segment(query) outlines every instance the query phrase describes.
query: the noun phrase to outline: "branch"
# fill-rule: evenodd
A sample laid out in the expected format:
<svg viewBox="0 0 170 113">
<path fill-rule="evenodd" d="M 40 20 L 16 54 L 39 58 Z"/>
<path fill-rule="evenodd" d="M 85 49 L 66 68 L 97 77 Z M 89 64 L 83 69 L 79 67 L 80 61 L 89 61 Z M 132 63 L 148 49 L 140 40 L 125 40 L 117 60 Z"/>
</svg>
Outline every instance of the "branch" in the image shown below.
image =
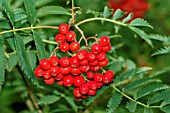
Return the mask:
<svg viewBox="0 0 170 113">
<path fill-rule="evenodd" d="M 37 103 L 31 90 L 29 86 L 23 73 L 19 66 L 18 65 L 16 66 L 21 75 L 26 87 L 30 98 L 34 106 L 38 112 L 38 113 L 42 113 L 42 112 Z"/>
<path fill-rule="evenodd" d="M 84 23 L 97 20 L 101 20 L 110 22 L 120 25 L 124 26 L 128 26 L 129 25 L 115 20 L 104 18 L 96 17 L 98 18 L 91 18 L 83 20 L 77 23 L 77 27 L 78 26 Z"/>
</svg>

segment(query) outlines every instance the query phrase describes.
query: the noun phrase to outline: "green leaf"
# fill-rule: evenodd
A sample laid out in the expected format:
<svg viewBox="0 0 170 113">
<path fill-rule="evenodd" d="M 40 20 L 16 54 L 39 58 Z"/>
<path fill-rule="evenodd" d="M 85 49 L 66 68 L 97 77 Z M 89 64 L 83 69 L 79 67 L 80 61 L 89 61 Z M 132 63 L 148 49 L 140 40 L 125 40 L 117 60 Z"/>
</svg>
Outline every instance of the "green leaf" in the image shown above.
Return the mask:
<svg viewBox="0 0 170 113">
<path fill-rule="evenodd" d="M 124 12 L 123 12 L 119 9 L 118 8 L 114 14 L 112 19 L 115 20 L 122 18 L 125 14 Z"/>
<path fill-rule="evenodd" d="M 37 53 L 39 60 L 44 59 L 42 58 L 47 58 L 47 55 L 45 50 L 45 46 L 43 42 L 42 43 L 42 39 L 38 33 L 34 31 L 33 34 L 36 47 Z"/>
<path fill-rule="evenodd" d="M 47 6 L 40 8 L 37 12 L 37 16 L 40 17 L 45 16 L 50 14 L 54 14 L 67 15 L 71 15 L 66 9 L 60 6 Z"/>
<path fill-rule="evenodd" d="M 93 102 L 103 93 L 109 88 L 111 87 L 108 86 L 104 86 L 99 90 L 98 90 L 95 96 L 89 96 L 88 99 L 87 105 L 89 105 Z"/>
<path fill-rule="evenodd" d="M 169 104 L 170 104 L 170 97 L 169 98 L 165 98 L 167 99 L 165 100 L 161 103 L 161 106 L 165 106 Z M 169 94 L 168 93 L 168 95 L 169 95 Z"/>
<path fill-rule="evenodd" d="M 37 79 L 36 79 L 32 68 L 29 61 L 26 51 L 23 40 L 22 39 L 20 35 L 16 33 L 15 36 L 15 41 L 17 56 L 19 64 L 21 68 L 28 78 L 29 80 L 30 78 L 32 82 L 36 85 L 38 85 Z"/>
<path fill-rule="evenodd" d="M 47 95 L 43 97 L 39 100 L 38 99 L 38 104 L 52 104 L 58 101 L 59 101 L 60 97 L 59 97 L 55 95 Z"/>
<path fill-rule="evenodd" d="M 167 43 L 170 43 L 170 37 L 164 35 L 156 34 L 152 34 L 145 36 L 148 37 L 148 38 L 160 41 Z"/>
<path fill-rule="evenodd" d="M 11 29 L 11 27 L 9 21 L 5 20 L 1 21 L 0 22 L 0 28 L 3 29 Z"/>
<path fill-rule="evenodd" d="M 35 4 L 35 0 L 24 0 L 24 2 L 26 10 L 28 16 L 28 20 L 32 26 L 33 25 L 34 25 L 36 21 L 36 13 Z"/>
<path fill-rule="evenodd" d="M 152 47 L 153 47 L 152 40 L 151 42 L 150 38 L 146 37 L 147 35 L 144 31 L 138 28 L 134 27 L 128 27 L 137 34 L 144 40 Z"/>
<path fill-rule="evenodd" d="M 138 19 L 134 19 L 134 20 L 130 22 L 130 26 L 141 26 L 153 28 L 148 22 L 140 18 L 136 18 Z"/>
<path fill-rule="evenodd" d="M 137 107 L 137 103 L 133 101 L 128 101 L 130 102 L 127 102 L 126 108 L 131 112 L 135 112 L 135 111 Z"/>
<path fill-rule="evenodd" d="M 120 61 L 116 61 L 118 62 L 115 62 L 108 66 L 110 67 L 107 69 L 112 70 L 115 72 L 115 73 L 121 70 L 124 64 L 124 62 Z"/>
<path fill-rule="evenodd" d="M 161 48 L 152 54 L 151 56 L 162 55 L 162 54 L 166 54 L 170 53 L 170 46 L 165 47 Z"/>
<path fill-rule="evenodd" d="M 125 23 L 132 19 L 133 15 L 132 13 L 129 13 L 127 17 L 125 17 L 122 21 L 122 23 Z"/>
<path fill-rule="evenodd" d="M 160 108 L 163 112 L 168 113 L 170 113 L 170 105 L 168 106 L 167 106 Z"/>
<path fill-rule="evenodd" d="M 164 100 L 168 98 L 170 98 L 170 90 L 167 90 L 163 91 L 159 93 L 158 93 L 151 98 L 149 99 L 148 104 L 152 104 L 158 102 L 162 100 Z"/>
<path fill-rule="evenodd" d="M 103 16 L 104 18 L 108 17 L 112 14 L 112 10 L 111 10 L 106 6 L 104 7 Z"/>
<path fill-rule="evenodd" d="M 142 113 L 153 113 L 152 109 L 144 107 L 144 112 Z"/>
<path fill-rule="evenodd" d="M 15 52 L 13 55 L 12 53 L 9 57 L 7 64 L 7 68 L 9 72 L 13 70 L 12 69 L 17 65 L 17 57 Z"/>
<path fill-rule="evenodd" d="M 35 55 L 33 50 L 31 51 L 27 51 L 27 55 L 32 68 L 33 70 L 36 66 L 37 59 L 36 55 Z"/>
<path fill-rule="evenodd" d="M 123 96 L 119 93 L 115 93 L 110 99 L 107 105 L 107 107 L 106 112 L 109 113 L 113 113 L 116 108 L 118 107 L 121 102 Z"/>
<path fill-rule="evenodd" d="M 127 92 L 135 89 L 141 86 L 146 85 L 150 83 L 157 82 L 161 82 L 161 81 L 157 79 L 153 79 L 152 77 L 152 79 L 148 78 L 144 79 L 140 79 L 130 83 L 126 85 L 125 90 L 125 92 Z"/>
<path fill-rule="evenodd" d="M 2 37 L 0 35 L 0 91 L 1 91 L 3 83 L 4 83 L 5 75 L 6 61 L 4 50 L 4 45 Z"/>
<path fill-rule="evenodd" d="M 137 99 L 138 99 L 145 96 L 155 92 L 158 91 L 166 89 L 169 89 L 170 88 L 169 85 L 163 84 L 158 84 L 154 85 L 149 85 L 149 86 L 142 89 L 141 89 L 137 95 Z"/>
<path fill-rule="evenodd" d="M 64 97 L 67 102 L 72 106 L 75 112 L 77 112 L 78 108 L 74 101 L 74 98 L 68 97 L 64 96 L 66 97 Z"/>
<path fill-rule="evenodd" d="M 12 25 L 13 26 L 14 26 L 14 22 L 15 18 L 14 13 L 9 4 L 10 3 L 9 0 L 2 0 L 2 4 L 4 4 L 2 6 L 8 17 Z"/>
</svg>

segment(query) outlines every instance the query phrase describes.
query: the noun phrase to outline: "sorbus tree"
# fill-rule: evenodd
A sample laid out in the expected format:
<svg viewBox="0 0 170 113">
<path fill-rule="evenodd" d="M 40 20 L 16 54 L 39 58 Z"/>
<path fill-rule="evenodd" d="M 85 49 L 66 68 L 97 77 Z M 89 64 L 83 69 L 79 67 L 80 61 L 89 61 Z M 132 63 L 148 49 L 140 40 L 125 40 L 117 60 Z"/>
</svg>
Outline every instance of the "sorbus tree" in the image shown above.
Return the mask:
<svg viewBox="0 0 170 113">
<path fill-rule="evenodd" d="M 12 108 L 17 112 L 57 113 L 76 112 L 80 113 L 87 112 L 105 112 L 110 113 L 114 112 L 118 113 L 125 112 L 149 113 L 170 112 L 170 87 L 165 80 L 161 80 L 158 76 L 169 72 L 169 67 L 161 70 L 157 70 L 156 63 L 150 63 L 145 61 L 142 57 L 146 54 L 145 60 L 149 51 L 152 56 L 169 53 L 169 46 L 163 48 L 153 53 L 152 47 L 159 48 L 163 44 L 155 44 L 156 40 L 169 43 L 169 37 L 157 34 L 153 34 L 153 28 L 146 20 L 142 19 L 145 13 L 149 8 L 149 4 L 144 0 L 115 0 L 101 1 L 109 4 L 110 9 L 106 6 L 102 6 L 102 11 L 98 12 L 93 10 L 89 10 L 85 13 L 83 8 L 78 6 L 80 1 L 68 0 L 59 1 L 47 0 L 30 0 L 16 1 L 0 0 L 0 70 L 0 89 L 3 89 L 0 95 L 7 97 L 2 99 L 2 106 L 11 106 L 11 108 L 0 106 L 2 113 L 13 113 Z M 7 100 L 10 100 L 12 104 L 4 105 Z M 149 57 L 150 61 L 154 62 L 155 58 Z M 148 52 L 144 53 L 145 49 Z M 134 2 L 139 4 L 134 4 Z"/>
</svg>

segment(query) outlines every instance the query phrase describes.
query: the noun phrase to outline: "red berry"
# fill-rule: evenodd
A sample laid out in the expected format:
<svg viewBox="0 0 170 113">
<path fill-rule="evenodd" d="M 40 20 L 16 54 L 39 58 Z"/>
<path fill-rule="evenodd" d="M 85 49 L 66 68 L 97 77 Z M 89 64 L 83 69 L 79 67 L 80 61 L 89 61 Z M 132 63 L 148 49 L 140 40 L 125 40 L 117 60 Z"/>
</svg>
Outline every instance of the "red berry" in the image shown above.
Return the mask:
<svg viewBox="0 0 170 113">
<path fill-rule="evenodd" d="M 43 70 L 39 67 L 37 67 L 34 71 L 35 76 L 36 74 L 36 78 L 41 78 L 42 76 Z"/>
<path fill-rule="evenodd" d="M 101 46 L 105 47 L 106 46 L 110 44 L 110 38 L 107 36 L 103 36 L 100 38 L 100 42 Z"/>
<path fill-rule="evenodd" d="M 96 60 L 96 56 L 93 52 L 89 52 L 87 55 L 87 58 L 89 62 L 92 62 Z"/>
<path fill-rule="evenodd" d="M 79 67 L 75 68 L 71 68 L 71 74 L 74 75 L 80 75 L 81 73 L 81 71 Z"/>
<path fill-rule="evenodd" d="M 69 30 L 69 26 L 66 24 L 60 24 L 58 29 L 61 34 L 66 34 Z"/>
<path fill-rule="evenodd" d="M 93 67 L 98 65 L 98 60 L 95 60 L 95 61 L 89 63 L 92 67 L 93 65 Z"/>
<path fill-rule="evenodd" d="M 70 59 L 66 56 L 65 56 L 61 58 L 60 61 L 60 66 L 63 67 L 68 67 L 70 64 Z"/>
<path fill-rule="evenodd" d="M 74 31 L 71 31 L 67 32 L 66 36 L 66 40 L 69 42 L 71 42 L 75 40 L 76 38 L 76 33 Z"/>
<path fill-rule="evenodd" d="M 94 73 L 90 71 L 89 72 L 88 71 L 86 75 L 88 79 L 93 79 L 94 75 Z"/>
<path fill-rule="evenodd" d="M 93 90 L 97 90 L 98 87 L 96 82 L 95 81 L 91 81 L 89 84 L 89 89 Z"/>
<path fill-rule="evenodd" d="M 44 81 L 45 83 L 50 85 L 51 84 L 55 83 L 54 82 L 54 78 L 49 78 L 51 79 L 46 79 L 48 80 L 44 79 Z"/>
<path fill-rule="evenodd" d="M 84 66 L 80 66 L 80 70 L 83 72 L 88 72 L 89 68 L 90 70 L 90 65 L 86 65 Z"/>
<path fill-rule="evenodd" d="M 57 34 L 55 37 L 55 41 L 60 44 L 64 43 L 65 41 L 65 36 L 61 34 Z"/>
<path fill-rule="evenodd" d="M 104 52 L 107 52 L 111 50 L 112 47 L 111 44 L 108 45 L 102 48 L 103 53 Z"/>
<path fill-rule="evenodd" d="M 73 92 L 74 96 L 74 97 L 79 98 L 82 96 L 82 95 L 79 90 L 79 88 L 74 88 Z"/>
<path fill-rule="evenodd" d="M 104 84 L 108 84 L 112 81 L 111 80 L 110 76 L 105 74 L 104 76 L 103 74 L 102 80 Z"/>
<path fill-rule="evenodd" d="M 108 62 L 108 61 L 107 57 L 106 60 L 101 62 L 99 62 L 99 64 L 102 68 L 103 67 L 107 66 Z"/>
<path fill-rule="evenodd" d="M 80 98 L 84 99 L 88 97 L 86 95 L 81 95 L 83 96 Z"/>
<path fill-rule="evenodd" d="M 94 67 L 92 65 L 90 68 L 91 70 L 95 72 L 100 70 L 100 65 L 98 65 Z"/>
<path fill-rule="evenodd" d="M 85 50 L 80 50 L 77 54 L 77 56 L 78 60 L 82 60 L 81 61 L 86 59 L 87 57 L 87 53 L 89 53 Z"/>
<path fill-rule="evenodd" d="M 80 65 L 87 65 L 88 64 L 88 60 L 86 58 L 85 60 L 79 61 Z"/>
<path fill-rule="evenodd" d="M 102 79 L 103 75 L 99 73 L 96 73 L 94 76 L 94 81 L 97 82 L 102 82 Z"/>
<path fill-rule="evenodd" d="M 64 76 L 63 81 L 63 85 L 67 87 L 71 86 L 73 83 L 73 77 L 70 75 L 66 75 L 68 76 Z"/>
<path fill-rule="evenodd" d="M 72 56 L 74 57 L 71 57 L 69 61 L 70 65 L 70 66 L 74 68 L 74 67 L 78 67 L 79 66 L 79 62 L 77 56 Z"/>
<path fill-rule="evenodd" d="M 50 65 L 49 60 L 45 59 L 42 59 L 40 62 L 40 67 L 44 70 L 49 70 L 51 66 Z"/>
<path fill-rule="evenodd" d="M 80 43 L 78 42 L 73 42 L 69 45 L 71 46 L 69 47 L 72 52 L 76 52 L 77 51 L 80 49 Z"/>
<path fill-rule="evenodd" d="M 111 70 L 107 70 L 105 74 L 106 75 L 110 76 L 110 78 L 113 78 L 114 76 L 114 72 Z"/>
<path fill-rule="evenodd" d="M 50 74 L 53 76 L 57 76 L 60 72 L 60 70 L 58 66 L 54 67 L 51 67 L 50 70 Z"/>
<path fill-rule="evenodd" d="M 84 85 L 81 85 L 79 89 L 81 94 L 85 95 L 86 94 L 88 93 L 89 89 L 89 88 L 86 84 L 82 84 Z"/>
<path fill-rule="evenodd" d="M 59 63 L 59 58 L 55 56 L 53 56 L 49 58 L 49 62 L 51 66 L 57 66 Z"/>
<path fill-rule="evenodd" d="M 50 79 L 51 77 L 50 70 L 46 70 L 48 71 L 43 71 L 43 73 L 42 74 L 44 79 Z"/>
<path fill-rule="evenodd" d="M 63 86 L 63 81 L 61 80 L 62 81 L 57 81 L 56 83 L 61 86 Z"/>
<path fill-rule="evenodd" d="M 102 46 L 99 44 L 93 44 L 91 48 L 92 52 L 96 54 L 100 53 L 102 50 Z"/>
<path fill-rule="evenodd" d="M 97 59 L 99 62 L 107 60 L 106 59 L 106 53 L 104 52 L 100 52 L 102 53 L 97 54 Z"/>
<path fill-rule="evenodd" d="M 103 83 L 101 82 L 99 82 L 97 83 L 98 89 L 102 87 L 103 85 Z"/>
<path fill-rule="evenodd" d="M 89 89 L 88 94 L 90 96 L 95 96 L 96 94 L 96 90 L 93 90 Z"/>
<path fill-rule="evenodd" d="M 71 67 L 69 66 L 65 68 L 61 67 L 60 68 L 60 72 L 65 75 L 69 74 L 71 70 Z"/>
<path fill-rule="evenodd" d="M 59 81 L 63 79 L 64 75 L 60 73 L 61 74 L 59 74 L 53 78 L 55 78 L 55 80 Z"/>
<path fill-rule="evenodd" d="M 63 52 L 68 52 L 69 48 L 69 44 L 66 42 L 62 43 L 60 46 L 60 50 Z"/>
<path fill-rule="evenodd" d="M 74 79 L 74 86 L 79 87 L 84 84 L 85 80 L 84 77 L 80 76 L 76 76 Z"/>
</svg>

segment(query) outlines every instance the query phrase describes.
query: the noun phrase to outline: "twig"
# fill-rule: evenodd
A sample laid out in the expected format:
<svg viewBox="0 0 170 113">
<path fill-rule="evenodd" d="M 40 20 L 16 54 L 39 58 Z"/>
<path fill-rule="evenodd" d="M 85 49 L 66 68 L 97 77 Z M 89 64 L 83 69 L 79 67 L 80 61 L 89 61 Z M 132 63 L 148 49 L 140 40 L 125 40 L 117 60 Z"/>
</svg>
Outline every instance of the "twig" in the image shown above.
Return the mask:
<svg viewBox="0 0 170 113">
<path fill-rule="evenodd" d="M 38 113 L 42 113 L 41 109 L 40 109 L 38 104 L 37 103 L 31 90 L 29 86 L 23 73 L 19 66 L 18 65 L 16 66 L 21 75 L 22 78 L 24 82 L 28 92 L 30 98 L 34 106 L 38 112 Z"/>
</svg>

